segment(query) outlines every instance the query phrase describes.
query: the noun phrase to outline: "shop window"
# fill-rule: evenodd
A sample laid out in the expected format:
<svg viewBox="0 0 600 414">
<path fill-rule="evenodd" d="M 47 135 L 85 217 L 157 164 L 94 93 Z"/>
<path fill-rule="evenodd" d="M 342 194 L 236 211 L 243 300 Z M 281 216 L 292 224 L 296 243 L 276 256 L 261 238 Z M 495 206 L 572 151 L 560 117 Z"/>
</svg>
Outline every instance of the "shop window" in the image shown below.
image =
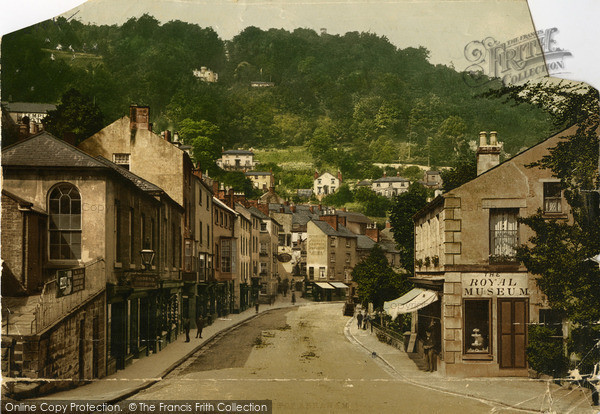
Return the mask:
<svg viewBox="0 0 600 414">
<path fill-rule="evenodd" d="M 49 219 L 50 257 L 51 260 L 81 260 L 81 199 L 80 194 L 76 187 L 70 184 L 60 184 L 51 191 L 49 197 L 49 209 L 50 221 Z"/>
<path fill-rule="evenodd" d="M 518 209 L 490 209 L 490 263 L 510 263 L 516 261 L 516 249 L 518 245 Z"/>
<path fill-rule="evenodd" d="M 319 278 L 321 279 L 325 279 L 326 277 L 325 271 L 325 267 L 320 267 L 319 270 Z"/>
<path fill-rule="evenodd" d="M 464 343 L 465 345 L 464 350 L 465 354 L 491 354 L 490 345 L 490 323 L 490 300 L 464 300 Z"/>
<path fill-rule="evenodd" d="M 561 182 L 543 182 L 544 208 L 544 213 L 561 213 Z"/>
</svg>

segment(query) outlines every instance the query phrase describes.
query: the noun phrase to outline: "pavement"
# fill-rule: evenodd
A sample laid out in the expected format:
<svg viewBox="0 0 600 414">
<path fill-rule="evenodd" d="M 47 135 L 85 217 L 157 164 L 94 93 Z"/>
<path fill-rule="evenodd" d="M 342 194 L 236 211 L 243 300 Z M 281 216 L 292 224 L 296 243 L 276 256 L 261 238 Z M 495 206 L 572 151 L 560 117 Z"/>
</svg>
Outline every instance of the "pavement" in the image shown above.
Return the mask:
<svg viewBox="0 0 600 414">
<path fill-rule="evenodd" d="M 115 403 L 137 393 L 142 390 L 155 384 L 195 353 L 206 343 L 219 334 L 258 315 L 253 307 L 237 314 L 231 314 L 222 318 L 218 318 L 209 326 L 204 327 L 201 339 L 195 339 L 196 329 L 190 331 L 190 342 L 185 342 L 185 334 L 180 334 L 178 338 L 161 351 L 140 359 L 135 359 L 131 365 L 113 374 L 100 379 L 96 379 L 87 384 L 68 390 L 46 395 L 36 399 L 43 400 L 94 400 L 109 403 Z M 260 304 L 258 314 L 275 309 L 294 306 L 291 302 L 291 295 L 289 294 L 285 297 L 278 295 L 273 305 Z M 295 306 L 314 304 L 313 302 L 297 296 Z"/>
<path fill-rule="evenodd" d="M 379 361 L 386 371 L 391 375 L 413 385 L 454 395 L 470 398 L 496 406 L 494 412 L 504 410 L 537 413 L 580 413 L 600 414 L 600 407 L 592 407 L 591 393 L 587 389 L 575 386 L 571 388 L 557 385 L 551 380 L 543 380 L 520 377 L 492 378 L 462 378 L 446 377 L 438 372 L 425 372 L 425 361 L 416 354 L 407 353 L 392 346 L 379 341 L 373 331 L 358 329 L 356 318 L 351 318 L 344 329 L 346 337 Z"/>
<path fill-rule="evenodd" d="M 553 381 L 524 378 L 458 378 L 446 377 L 437 372 L 431 373 L 424 370 L 425 363 L 415 354 L 410 354 L 384 343 L 380 342 L 370 330 L 359 330 L 355 318 L 350 318 L 344 330 L 347 339 L 377 360 L 384 370 L 393 377 L 417 386 L 477 400 L 495 406 L 494 412 L 503 410 L 540 413 L 569 413 L 600 414 L 600 407 L 591 407 L 591 395 L 589 391 L 580 387 L 568 388 L 556 385 Z M 96 400 L 111 403 L 121 401 L 158 382 L 197 351 L 206 343 L 219 334 L 256 316 L 255 308 L 251 308 L 238 314 L 231 314 L 224 318 L 219 318 L 211 325 L 204 328 L 202 339 L 195 339 L 196 329 L 190 332 L 191 339 L 190 343 L 185 343 L 185 335 L 181 335 L 160 352 L 141 359 L 136 359 L 132 365 L 111 375 L 73 389 L 59 392 L 39 398 L 45 400 Z M 293 306 L 289 294 L 286 298 L 279 295 L 273 305 L 260 305 L 259 314 L 270 310 Z M 298 297 L 295 306 L 320 304 Z"/>
</svg>

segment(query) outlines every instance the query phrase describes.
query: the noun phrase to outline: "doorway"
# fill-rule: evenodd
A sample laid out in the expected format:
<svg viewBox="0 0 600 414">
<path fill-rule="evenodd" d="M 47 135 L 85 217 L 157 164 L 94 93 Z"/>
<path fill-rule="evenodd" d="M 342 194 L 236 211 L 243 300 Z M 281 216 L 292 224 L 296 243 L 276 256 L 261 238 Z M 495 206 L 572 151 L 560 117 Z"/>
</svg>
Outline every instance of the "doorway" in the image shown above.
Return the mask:
<svg viewBox="0 0 600 414">
<path fill-rule="evenodd" d="M 528 303 L 528 299 L 498 299 L 498 327 L 499 349 L 499 360 L 500 368 L 506 369 L 515 368 L 526 368 L 527 364 L 526 355 L 527 337 Z"/>
</svg>

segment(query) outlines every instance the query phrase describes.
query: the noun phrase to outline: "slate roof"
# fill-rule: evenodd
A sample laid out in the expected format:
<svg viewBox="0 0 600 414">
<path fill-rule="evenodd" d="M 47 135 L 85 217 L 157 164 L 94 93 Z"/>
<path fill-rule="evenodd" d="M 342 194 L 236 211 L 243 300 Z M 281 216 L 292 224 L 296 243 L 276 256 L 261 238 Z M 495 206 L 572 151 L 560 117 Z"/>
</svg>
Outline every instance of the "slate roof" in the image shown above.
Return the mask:
<svg viewBox="0 0 600 414">
<path fill-rule="evenodd" d="M 252 171 L 250 172 L 245 172 L 245 175 L 248 176 L 256 175 L 261 176 L 269 176 L 273 174 L 270 172 L 260 172 Z"/>
<path fill-rule="evenodd" d="M 347 222 L 363 223 L 372 224 L 374 220 L 372 220 L 363 214 L 361 213 L 336 210 L 336 214 L 341 217 L 346 217 Z"/>
<path fill-rule="evenodd" d="M 396 176 L 391 176 L 393 177 L 382 177 L 378 179 L 373 181 L 374 183 L 379 182 L 407 182 L 411 181 L 405 178 Z"/>
<path fill-rule="evenodd" d="M 372 184 L 370 180 L 361 180 L 363 181 L 359 181 L 356 185 L 357 186 L 371 186 L 371 184 Z"/>
<path fill-rule="evenodd" d="M 161 188 L 150 182 L 138 176 L 127 169 L 120 166 L 101 156 L 97 156 L 96 159 L 98 160 L 108 167 L 112 169 L 125 178 L 133 183 L 137 187 L 143 191 L 151 193 L 162 193 L 163 191 Z"/>
<path fill-rule="evenodd" d="M 224 155 L 253 155 L 253 152 L 248 150 L 227 150 L 221 153 Z"/>
<path fill-rule="evenodd" d="M 338 229 L 337 231 L 330 225 L 327 222 L 319 220 L 313 220 L 311 221 L 328 236 L 333 236 L 346 237 L 355 238 L 358 236 L 353 233 L 343 226 L 338 224 Z"/>
<path fill-rule="evenodd" d="M 31 211 L 35 212 L 40 214 L 47 215 L 46 211 L 40 207 L 36 206 L 31 202 L 24 199 L 18 196 L 11 192 L 2 189 L 1 193 L 6 196 L 10 198 L 19 204 L 20 207 L 23 208 L 31 209 Z"/>
<path fill-rule="evenodd" d="M 2 102 L 2 106 L 9 112 L 35 113 L 46 113 L 52 110 L 56 110 L 56 106 L 52 104 L 42 103 L 15 102 L 14 102 Z"/>
<path fill-rule="evenodd" d="M 376 244 L 374 240 L 373 240 L 369 237 L 365 235 L 358 235 L 357 238 L 357 249 L 363 249 L 368 250 L 372 249 L 375 245 Z"/>
<path fill-rule="evenodd" d="M 105 164 L 75 147 L 45 131 L 43 131 L 38 134 L 16 143 L 6 148 L 2 152 L 2 165 L 6 166 L 23 167 L 53 167 L 82 168 L 99 168 L 104 169 L 108 168 Z"/>
</svg>

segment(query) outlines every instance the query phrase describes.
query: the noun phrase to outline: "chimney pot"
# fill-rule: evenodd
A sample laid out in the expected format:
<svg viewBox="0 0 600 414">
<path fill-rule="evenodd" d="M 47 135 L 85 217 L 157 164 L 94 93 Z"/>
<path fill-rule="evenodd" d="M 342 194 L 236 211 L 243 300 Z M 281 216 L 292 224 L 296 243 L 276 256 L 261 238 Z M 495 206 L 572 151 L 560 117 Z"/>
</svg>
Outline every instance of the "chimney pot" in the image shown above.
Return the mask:
<svg viewBox="0 0 600 414">
<path fill-rule="evenodd" d="M 479 146 L 482 147 L 487 145 L 487 132 L 485 131 L 481 131 L 479 134 Z"/>
<path fill-rule="evenodd" d="M 488 143 L 492 146 L 496 146 L 498 144 L 497 137 L 497 132 L 495 131 L 491 131 L 490 134 L 490 143 Z"/>
</svg>

